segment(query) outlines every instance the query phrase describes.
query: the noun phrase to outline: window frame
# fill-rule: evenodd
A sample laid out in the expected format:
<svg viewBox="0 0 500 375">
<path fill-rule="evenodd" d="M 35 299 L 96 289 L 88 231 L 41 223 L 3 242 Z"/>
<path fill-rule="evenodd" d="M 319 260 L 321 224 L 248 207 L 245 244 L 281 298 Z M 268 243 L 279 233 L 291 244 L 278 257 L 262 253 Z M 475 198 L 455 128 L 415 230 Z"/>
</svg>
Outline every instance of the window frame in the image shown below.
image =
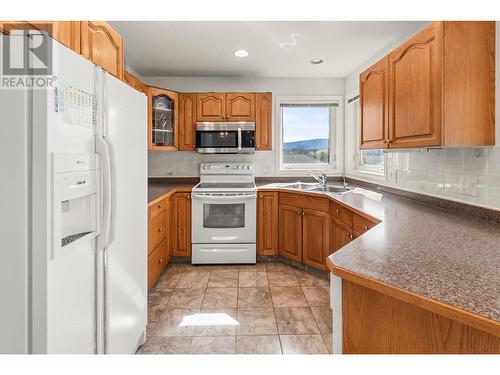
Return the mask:
<svg viewBox="0 0 500 375">
<path fill-rule="evenodd" d="M 310 170 L 320 170 L 324 171 L 328 174 L 337 174 L 341 172 L 343 164 L 344 145 L 343 144 L 343 130 L 344 126 L 343 119 L 344 110 L 343 106 L 344 96 L 276 96 L 276 103 L 277 143 L 276 149 L 278 153 L 276 160 L 278 174 L 285 175 L 301 175 Z M 329 163 L 312 163 L 308 164 L 304 163 L 291 164 L 283 162 L 283 132 L 282 113 L 281 106 L 288 104 L 296 104 L 300 105 L 315 104 L 336 104 L 335 122 L 330 119 L 329 140 Z"/>
</svg>

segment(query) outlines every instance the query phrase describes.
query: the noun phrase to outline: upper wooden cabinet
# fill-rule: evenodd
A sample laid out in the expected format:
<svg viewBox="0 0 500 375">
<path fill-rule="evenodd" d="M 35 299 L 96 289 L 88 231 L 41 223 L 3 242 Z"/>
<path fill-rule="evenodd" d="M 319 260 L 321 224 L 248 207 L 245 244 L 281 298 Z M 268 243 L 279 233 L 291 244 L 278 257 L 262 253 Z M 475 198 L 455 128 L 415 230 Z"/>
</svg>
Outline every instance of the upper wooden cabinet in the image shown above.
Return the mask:
<svg viewBox="0 0 500 375">
<path fill-rule="evenodd" d="M 226 101 L 224 93 L 198 93 L 197 96 L 197 101 L 196 105 L 197 111 L 197 121 L 212 121 L 217 122 L 226 120 Z"/>
<path fill-rule="evenodd" d="M 254 121 L 255 117 L 255 93 L 226 93 L 226 121 Z"/>
<path fill-rule="evenodd" d="M 361 117 L 360 142 L 360 148 L 387 148 L 388 130 L 388 112 L 389 108 L 388 103 L 388 57 L 384 57 L 383 59 L 373 65 L 360 75 L 360 99 L 362 104 L 360 113 Z"/>
<path fill-rule="evenodd" d="M 124 62 L 124 47 L 122 37 L 105 22 L 95 21 L 81 21 L 81 51 L 82 55 L 101 67 L 118 78 L 123 80 Z"/>
<path fill-rule="evenodd" d="M 125 82 L 129 85 L 137 90 L 146 94 L 147 96 L 148 92 L 148 89 L 146 85 L 139 80 L 133 75 L 127 71 L 124 71 L 124 82 Z"/>
<path fill-rule="evenodd" d="M 178 93 L 168 90 L 152 87 L 148 87 L 148 128 L 149 150 L 162 150 L 166 151 L 179 149 L 178 138 Z"/>
<path fill-rule="evenodd" d="M 495 22 L 449 21 L 445 22 L 434 22 L 360 75 L 361 119 L 361 148 L 401 148 L 447 146 L 451 147 L 490 146 L 495 144 Z M 384 116 L 384 111 L 388 104 L 388 115 Z M 384 61 L 387 57 L 388 69 Z"/>
<path fill-rule="evenodd" d="M 11 30 L 28 30 L 32 29 L 37 30 L 46 31 L 51 37 L 67 47 L 80 54 L 80 34 L 81 30 L 80 21 L 2 21 L 0 24 L 0 33 L 8 35 Z"/>
<path fill-rule="evenodd" d="M 178 125 L 179 132 L 179 149 L 182 151 L 194 151 L 196 147 L 196 94 L 192 93 L 179 93 L 179 127 Z"/>
<path fill-rule="evenodd" d="M 255 93 L 255 122 L 256 126 L 255 137 L 255 146 L 257 151 L 264 150 L 272 150 L 272 93 Z"/>
<path fill-rule="evenodd" d="M 270 191 L 262 191 L 258 193 L 257 210 L 257 255 L 273 256 L 278 255 L 278 223 L 279 219 L 278 206 L 278 193 Z"/>
<path fill-rule="evenodd" d="M 441 135 L 442 77 L 443 55 L 443 22 L 435 22 L 395 50 L 389 56 L 389 140 L 390 146 L 399 148 L 429 146 L 438 146 L 442 144 Z"/>
</svg>

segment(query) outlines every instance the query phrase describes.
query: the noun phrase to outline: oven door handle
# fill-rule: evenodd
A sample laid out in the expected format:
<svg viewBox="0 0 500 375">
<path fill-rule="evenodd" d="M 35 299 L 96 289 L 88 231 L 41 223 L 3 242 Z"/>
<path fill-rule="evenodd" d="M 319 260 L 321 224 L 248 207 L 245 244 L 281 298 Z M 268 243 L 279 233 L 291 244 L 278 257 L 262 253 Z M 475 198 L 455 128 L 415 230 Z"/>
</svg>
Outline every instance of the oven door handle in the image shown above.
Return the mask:
<svg viewBox="0 0 500 375">
<path fill-rule="evenodd" d="M 242 131 L 240 127 L 238 127 L 238 150 L 241 151 L 242 149 Z"/>
<path fill-rule="evenodd" d="M 193 192 L 192 197 L 196 199 L 218 200 L 235 200 L 252 199 L 256 198 L 257 193 L 245 194 L 222 194 L 218 195 L 206 194 L 198 194 L 194 193 Z"/>
</svg>

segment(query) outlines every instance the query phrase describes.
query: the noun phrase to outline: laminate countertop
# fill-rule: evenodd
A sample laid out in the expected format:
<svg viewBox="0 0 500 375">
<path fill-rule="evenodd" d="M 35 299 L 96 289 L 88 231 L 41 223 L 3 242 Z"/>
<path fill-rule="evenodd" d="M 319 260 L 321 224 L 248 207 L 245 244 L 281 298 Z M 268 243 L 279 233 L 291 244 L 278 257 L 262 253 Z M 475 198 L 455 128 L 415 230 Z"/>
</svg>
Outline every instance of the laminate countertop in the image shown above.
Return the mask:
<svg viewBox="0 0 500 375">
<path fill-rule="evenodd" d="M 311 193 L 325 195 L 351 208 L 381 220 L 379 224 L 344 247 L 329 256 L 329 260 L 335 267 L 438 302 L 490 320 L 496 325 L 500 320 L 500 225 L 476 218 L 450 212 L 388 193 L 383 193 L 379 200 L 368 198 L 355 192 L 349 192 L 342 195 L 327 193 Z M 283 184 L 273 184 L 260 185 L 258 189 L 281 189 Z"/>
<path fill-rule="evenodd" d="M 191 189 L 199 182 L 199 178 L 148 178 L 148 204 L 154 201 L 168 193 L 173 191 L 177 189 Z"/>
</svg>

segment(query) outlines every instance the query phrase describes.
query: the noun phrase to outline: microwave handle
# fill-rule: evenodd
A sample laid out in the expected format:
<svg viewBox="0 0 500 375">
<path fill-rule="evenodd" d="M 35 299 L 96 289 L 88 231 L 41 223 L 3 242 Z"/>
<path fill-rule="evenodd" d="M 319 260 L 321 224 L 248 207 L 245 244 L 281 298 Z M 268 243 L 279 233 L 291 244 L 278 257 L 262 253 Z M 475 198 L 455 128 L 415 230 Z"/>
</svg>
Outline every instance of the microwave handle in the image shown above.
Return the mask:
<svg viewBox="0 0 500 375">
<path fill-rule="evenodd" d="M 242 149 L 242 134 L 240 126 L 238 129 L 238 150 L 241 151 Z"/>
</svg>

